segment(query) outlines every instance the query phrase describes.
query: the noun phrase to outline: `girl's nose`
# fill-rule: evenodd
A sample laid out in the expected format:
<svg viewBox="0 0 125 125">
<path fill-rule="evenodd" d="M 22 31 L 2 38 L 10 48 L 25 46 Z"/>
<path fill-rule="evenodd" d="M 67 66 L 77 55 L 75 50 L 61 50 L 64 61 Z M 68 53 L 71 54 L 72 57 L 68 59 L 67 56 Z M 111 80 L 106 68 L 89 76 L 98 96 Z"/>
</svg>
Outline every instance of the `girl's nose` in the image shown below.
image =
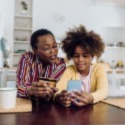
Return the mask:
<svg viewBox="0 0 125 125">
<path fill-rule="evenodd" d="M 84 59 L 83 55 L 82 57 L 81 55 L 79 58 L 79 61 L 83 61 Z"/>
</svg>

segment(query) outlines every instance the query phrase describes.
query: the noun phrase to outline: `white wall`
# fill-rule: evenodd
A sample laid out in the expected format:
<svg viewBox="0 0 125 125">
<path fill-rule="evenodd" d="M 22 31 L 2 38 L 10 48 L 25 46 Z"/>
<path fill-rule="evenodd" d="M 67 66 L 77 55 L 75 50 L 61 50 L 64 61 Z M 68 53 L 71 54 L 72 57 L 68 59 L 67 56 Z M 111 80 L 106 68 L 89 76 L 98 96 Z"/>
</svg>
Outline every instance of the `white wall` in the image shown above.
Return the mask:
<svg viewBox="0 0 125 125">
<path fill-rule="evenodd" d="M 33 9 L 34 7 L 33 14 L 33 28 L 34 30 L 39 28 L 42 27 L 47 28 L 54 32 L 57 37 L 61 37 L 65 32 L 68 28 L 72 28 L 74 26 L 78 26 L 80 23 L 88 27 L 86 28 L 94 29 L 98 31 L 100 31 L 100 28 L 103 27 L 113 26 L 118 27 L 125 26 L 125 8 L 116 7 L 106 6 L 97 6 L 94 0 L 51 0 L 53 1 L 47 0 L 34 0 L 34 2 Z M 60 22 L 56 21 L 59 20 L 55 18 L 61 18 L 65 17 L 65 21 L 60 23 Z"/>
<path fill-rule="evenodd" d="M 88 29 L 93 29 L 97 31 L 97 32 L 101 34 L 105 42 L 111 42 L 119 40 L 125 42 L 125 8 L 119 7 L 104 6 L 100 6 L 96 5 L 95 0 L 45 0 L 33 0 L 33 31 L 40 28 L 47 28 L 53 32 L 55 34 L 56 38 L 59 38 L 63 36 L 68 29 L 78 25 L 81 24 L 85 25 Z M 0 16 L 2 17 L 4 30 L 3 33 L 6 38 L 8 41 L 12 50 L 13 50 L 13 40 L 14 10 L 14 1 L 16 0 L 0 0 Z M 11 65 L 12 63 L 12 52 L 11 54 Z"/>
<path fill-rule="evenodd" d="M 3 34 L 3 28 L 4 30 L 3 23 L 3 19 L 1 13 L 0 14 L 0 40 L 2 38 Z"/>
<path fill-rule="evenodd" d="M 72 26 L 77 26 L 81 24 L 85 25 L 88 29 L 94 30 L 101 35 L 103 39 L 106 44 L 115 42 L 122 41 L 125 43 L 125 7 L 107 6 L 96 5 L 96 0 L 51 0 L 53 1 L 47 0 L 34 0 L 33 9 L 33 30 L 35 30 L 41 28 L 47 28 L 53 32 L 57 38 L 59 38 L 63 36 L 68 29 L 74 27 Z M 120 59 L 124 61 L 125 63 L 125 58 L 119 58 L 119 55 L 121 55 L 120 51 L 110 50 L 112 51 L 105 51 L 105 53 L 103 57 L 104 60 L 110 63 L 111 63 L 112 60 L 116 60 L 116 61 Z M 65 19 L 66 20 L 62 21 L 64 17 Z M 62 19 L 61 21 L 58 19 Z"/>
<path fill-rule="evenodd" d="M 2 19 L 2 25 L 3 31 L 1 31 L 3 36 L 7 39 L 9 46 L 10 44 L 11 52 L 13 49 L 13 32 L 14 18 L 14 0 L 0 0 L 0 15 Z M 12 64 L 12 51 L 10 56 L 11 58 L 10 64 Z"/>
</svg>

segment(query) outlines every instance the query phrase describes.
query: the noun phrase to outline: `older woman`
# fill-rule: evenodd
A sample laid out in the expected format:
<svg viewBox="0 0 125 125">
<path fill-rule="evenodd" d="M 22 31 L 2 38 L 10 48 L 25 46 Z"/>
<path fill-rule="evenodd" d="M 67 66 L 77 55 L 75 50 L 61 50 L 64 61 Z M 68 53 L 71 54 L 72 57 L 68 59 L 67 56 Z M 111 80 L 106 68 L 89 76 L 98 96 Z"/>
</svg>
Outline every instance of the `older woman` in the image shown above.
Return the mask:
<svg viewBox="0 0 125 125">
<path fill-rule="evenodd" d="M 37 82 L 39 81 L 39 77 L 42 77 L 55 79 L 58 81 L 60 77 L 64 71 L 66 67 L 64 60 L 62 58 L 58 58 L 57 56 L 58 52 L 58 49 L 56 41 L 54 36 L 51 31 L 50 31 L 46 29 L 41 29 L 36 31 L 32 34 L 30 44 L 32 48 L 33 52 L 27 52 L 22 55 L 18 65 L 17 72 L 17 78 L 18 96 L 20 97 L 33 99 L 37 97 L 38 97 L 45 100 L 47 99 L 47 100 L 51 99 L 53 95 L 57 90 L 55 87 L 50 87 L 45 83 Z"/>
</svg>

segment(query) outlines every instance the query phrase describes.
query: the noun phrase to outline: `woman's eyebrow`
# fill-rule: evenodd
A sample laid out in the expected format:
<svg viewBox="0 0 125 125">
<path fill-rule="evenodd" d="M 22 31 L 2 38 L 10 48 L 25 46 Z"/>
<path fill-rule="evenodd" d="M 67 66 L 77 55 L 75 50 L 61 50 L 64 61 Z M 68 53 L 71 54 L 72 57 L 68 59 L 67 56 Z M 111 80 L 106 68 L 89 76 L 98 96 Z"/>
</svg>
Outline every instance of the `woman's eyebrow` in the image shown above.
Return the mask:
<svg viewBox="0 0 125 125">
<path fill-rule="evenodd" d="M 44 48 L 46 45 L 48 47 L 58 45 L 55 43 L 51 45 L 49 44 L 43 44 Z"/>
</svg>

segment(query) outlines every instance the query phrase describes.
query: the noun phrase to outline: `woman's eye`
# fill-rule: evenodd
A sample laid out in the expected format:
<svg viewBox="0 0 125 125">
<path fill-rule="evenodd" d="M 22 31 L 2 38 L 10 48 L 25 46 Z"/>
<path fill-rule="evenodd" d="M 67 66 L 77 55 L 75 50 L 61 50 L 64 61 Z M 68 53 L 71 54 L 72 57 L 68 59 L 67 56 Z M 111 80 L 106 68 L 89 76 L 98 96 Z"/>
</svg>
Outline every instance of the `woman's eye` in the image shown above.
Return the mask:
<svg viewBox="0 0 125 125">
<path fill-rule="evenodd" d="M 44 51 L 45 49 L 45 51 L 50 49 L 48 48 L 43 48 Z"/>
</svg>

